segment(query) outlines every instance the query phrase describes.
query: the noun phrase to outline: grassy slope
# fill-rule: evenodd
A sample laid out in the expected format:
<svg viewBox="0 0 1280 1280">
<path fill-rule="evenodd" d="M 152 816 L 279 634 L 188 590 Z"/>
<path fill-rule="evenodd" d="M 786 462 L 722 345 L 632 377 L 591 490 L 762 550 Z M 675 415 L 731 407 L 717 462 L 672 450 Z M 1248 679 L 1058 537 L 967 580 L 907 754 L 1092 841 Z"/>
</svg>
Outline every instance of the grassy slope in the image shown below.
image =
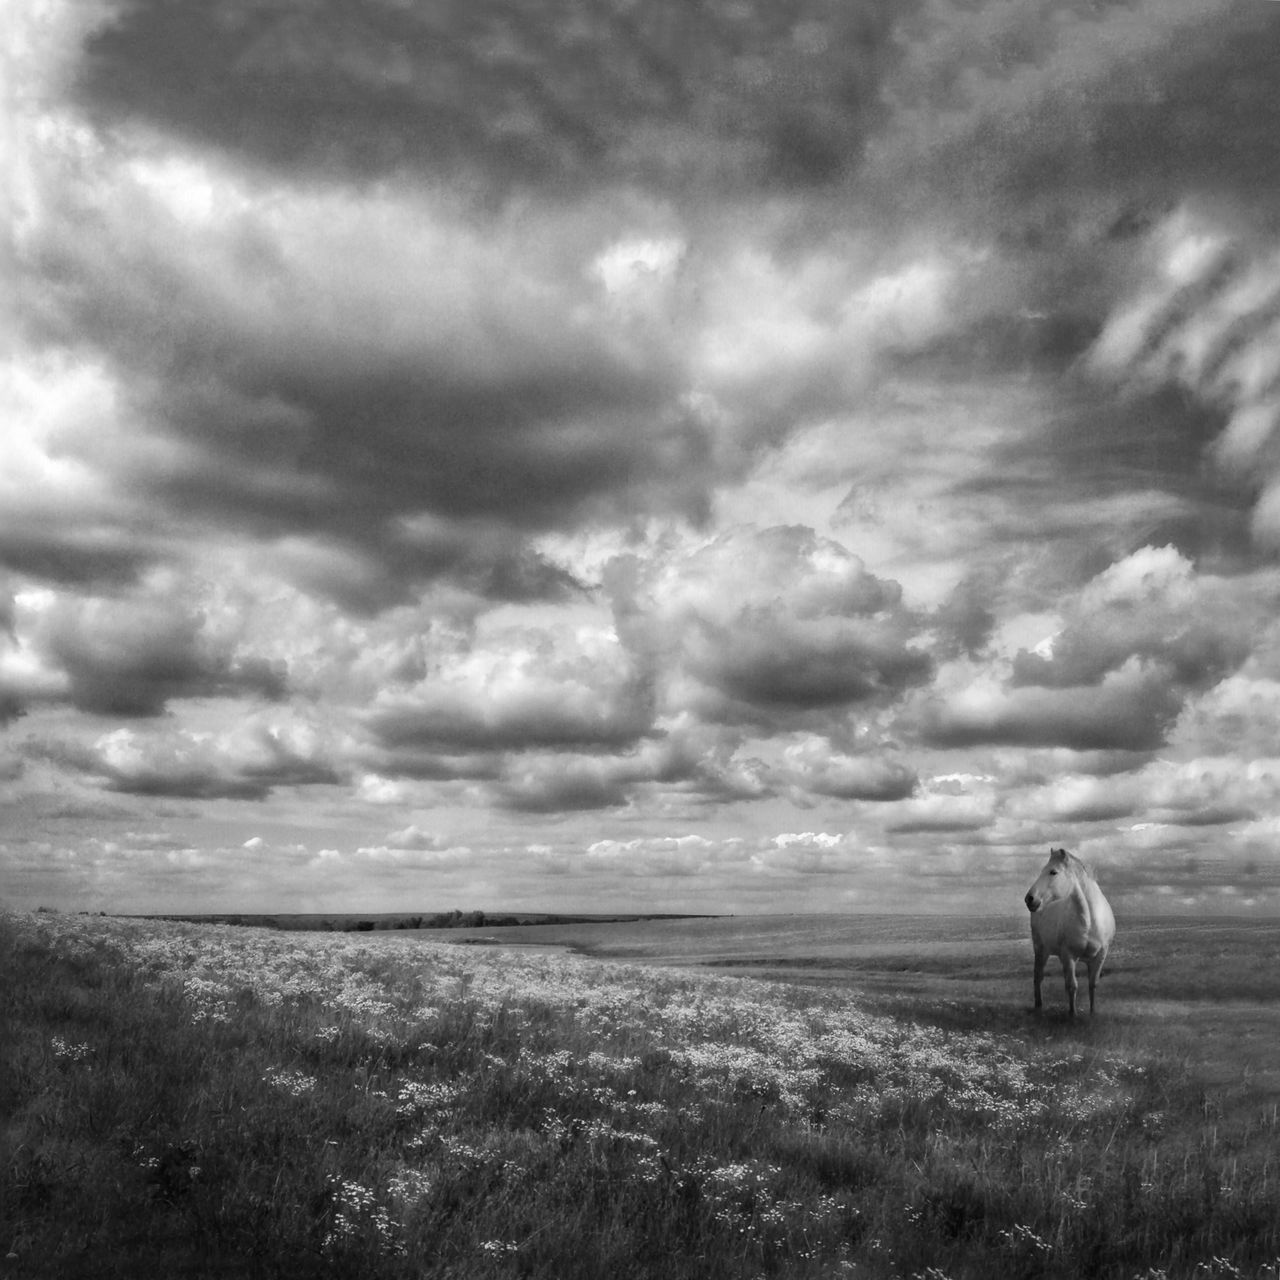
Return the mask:
<svg viewBox="0 0 1280 1280">
<path fill-rule="evenodd" d="M 1276 1275 L 1280 1228 L 1276 1107 L 1240 1096 L 1230 1115 L 1189 1069 L 1184 1034 L 1160 1022 L 1115 1018 L 1076 1028 L 946 996 L 934 977 L 871 1003 L 837 990 L 442 945 L 394 935 L 355 938 L 45 916 L 4 918 L 0 946 L 2 1160 L 0 1273 L 37 1277 L 175 1275 L 668 1277 L 841 1276 L 1105 1276 Z"/>
</svg>

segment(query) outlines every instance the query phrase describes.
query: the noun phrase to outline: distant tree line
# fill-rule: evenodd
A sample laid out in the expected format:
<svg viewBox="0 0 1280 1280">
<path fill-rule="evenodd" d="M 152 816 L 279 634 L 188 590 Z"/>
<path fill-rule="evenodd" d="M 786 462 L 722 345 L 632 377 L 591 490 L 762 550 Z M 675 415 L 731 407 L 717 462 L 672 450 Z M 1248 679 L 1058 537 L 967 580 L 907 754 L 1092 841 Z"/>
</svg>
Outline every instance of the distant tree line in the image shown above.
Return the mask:
<svg viewBox="0 0 1280 1280">
<path fill-rule="evenodd" d="M 423 929 L 474 928 L 516 926 L 526 922 L 516 916 L 491 914 L 479 910 L 466 913 L 456 909 L 449 912 L 377 920 L 357 920 L 344 925 L 345 931 L 372 931 L 376 929 Z M 557 921 L 552 918 L 539 917 L 539 922 L 553 923 Z"/>
<path fill-rule="evenodd" d="M 155 918 L 198 923 L 271 928 L 275 929 L 362 932 L 398 930 L 499 928 L 527 925 L 568 925 L 586 923 L 614 923 L 674 919 L 702 918 L 667 913 L 627 914 L 607 914 L 491 913 L 480 910 L 465 912 L 455 909 L 434 914 L 398 915 L 390 914 L 367 918 L 343 914 L 287 914 L 275 915 L 246 913 L 195 915 L 162 915 Z M 38 908 L 48 912 L 52 908 Z"/>
</svg>

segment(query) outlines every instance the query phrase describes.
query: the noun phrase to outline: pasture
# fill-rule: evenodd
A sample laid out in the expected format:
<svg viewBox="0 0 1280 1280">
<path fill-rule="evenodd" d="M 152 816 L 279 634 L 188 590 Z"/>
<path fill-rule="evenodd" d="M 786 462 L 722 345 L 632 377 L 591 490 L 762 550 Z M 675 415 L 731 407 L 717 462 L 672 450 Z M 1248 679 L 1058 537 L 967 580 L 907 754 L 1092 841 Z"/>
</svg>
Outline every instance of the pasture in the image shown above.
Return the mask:
<svg viewBox="0 0 1280 1280">
<path fill-rule="evenodd" d="M 1025 914 L 980 921 L 887 917 L 727 918 L 336 936 L 42 914 L 0 917 L 0 1109 L 4 1179 L 0 1197 L 0 1276 L 688 1277 L 1141 1277 L 1280 1276 L 1280 1087 L 1272 1060 L 1280 1013 L 1272 976 L 1280 959 L 1280 922 L 1122 920 L 1093 1019 L 1067 1022 L 1059 971 L 1050 961 L 1042 1017 L 1031 1017 L 1031 952 Z"/>
<path fill-rule="evenodd" d="M 868 1007 L 937 1024 L 1047 1036 L 1103 1037 L 1161 1046 L 1216 1089 L 1217 1103 L 1280 1102 L 1280 921 L 1238 917 L 1178 918 L 1162 917 L 1124 918 L 1100 984 L 1097 1025 L 1084 1014 L 1074 1028 L 1065 1027 L 1066 1004 L 1058 961 L 1049 960 L 1044 983 L 1045 1008 L 1039 1020 L 1029 1016 L 1032 994 L 1032 956 L 1027 911 L 1020 909 L 1001 916 L 819 915 L 732 917 L 611 924 L 536 925 L 504 930 L 475 929 L 425 935 L 473 945 L 543 948 L 616 961 L 698 968 L 768 980 L 850 990 Z"/>
</svg>

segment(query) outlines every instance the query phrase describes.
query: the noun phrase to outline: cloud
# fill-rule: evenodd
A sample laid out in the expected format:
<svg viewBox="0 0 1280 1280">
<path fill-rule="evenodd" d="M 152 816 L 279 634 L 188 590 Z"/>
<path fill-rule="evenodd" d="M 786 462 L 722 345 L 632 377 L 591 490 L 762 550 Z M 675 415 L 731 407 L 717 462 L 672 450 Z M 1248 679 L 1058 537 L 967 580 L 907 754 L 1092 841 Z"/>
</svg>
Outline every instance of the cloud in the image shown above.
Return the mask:
<svg viewBox="0 0 1280 1280">
<path fill-rule="evenodd" d="M 573 191 L 589 180 L 672 186 L 693 181 L 772 186 L 832 182 L 855 166 L 867 131 L 882 114 L 876 89 L 895 52 L 892 14 L 864 6 L 839 14 L 816 4 L 784 20 L 759 0 L 730 11 L 665 3 L 637 12 L 565 5 L 550 24 L 503 6 L 487 6 L 462 25 L 435 12 L 371 2 L 358 8 L 284 3 L 267 10 L 216 18 L 197 2 L 172 6 L 150 0 L 122 11 L 90 41 L 81 91 L 96 110 L 145 121 L 280 168 L 363 177 L 386 171 L 430 172 L 459 183 L 524 184 Z"/>
<path fill-rule="evenodd" d="M 430 868 L 463 867 L 475 861 L 473 849 L 466 846 L 406 846 L 397 844 L 362 846 L 355 851 L 355 858 L 366 864 L 381 864 L 404 868 Z"/>
<path fill-rule="evenodd" d="M 858 865 L 859 854 L 846 840 L 843 834 L 807 831 L 800 833 L 779 833 L 752 852 L 749 861 L 750 868 L 768 875 L 832 876 L 847 872 Z"/>
<path fill-rule="evenodd" d="M 1087 212 L 1120 241 L 1163 199 L 1184 190 L 1221 192 L 1244 198 L 1260 194 L 1258 174 L 1270 168 L 1269 138 L 1276 107 L 1269 97 L 1267 69 L 1278 33 L 1265 10 L 1243 10 L 1220 1 L 1064 6 L 1047 2 L 1025 5 L 991 4 L 967 11 L 939 6 L 920 24 L 886 96 L 896 109 L 867 162 L 927 183 L 918 198 L 968 200 L 989 211 L 1015 245 L 1059 248 L 1073 216 Z M 1222 148 L 1217 130 L 1205 126 L 1204 93 L 1229 70 L 1237 91 L 1216 115 L 1218 126 L 1233 137 L 1233 147 Z"/>
<path fill-rule="evenodd" d="M 732 723 L 803 717 L 807 711 L 823 715 L 848 704 L 889 700 L 929 678 L 933 665 L 927 652 L 915 646 L 917 620 L 902 606 L 899 585 L 870 574 L 860 560 L 838 544 L 800 526 L 758 529 L 744 527 L 725 532 L 698 549 L 646 569 L 630 559 L 616 562 L 606 578 L 623 643 L 690 682 L 688 698 L 705 720 Z"/>
<path fill-rule="evenodd" d="M 919 727 L 925 743 L 942 748 L 969 747 L 984 743 L 1039 747 L 1066 747 L 1079 751 L 1147 751 L 1160 747 L 1184 700 L 1168 669 L 1131 660 L 1115 671 L 1108 672 L 1098 684 L 1052 688 L 1025 686 L 1005 689 L 994 683 L 977 683 L 962 694 L 925 703 Z"/>
<path fill-rule="evenodd" d="M 95 779 L 109 791 L 143 796 L 200 799 L 262 800 L 278 787 L 337 784 L 343 775 L 328 761 L 318 736 L 308 725 L 251 721 L 229 733 L 214 735 L 168 727 L 143 731 L 122 727 L 102 735 L 89 747 L 55 743 L 35 744 L 30 749 L 34 755 L 53 759 Z"/>
<path fill-rule="evenodd" d="M 975 831 L 987 828 L 995 816 L 997 804 L 994 794 L 987 792 L 972 794 L 951 794 L 943 792 L 923 795 L 894 804 L 889 810 L 885 822 L 885 830 L 900 834 L 939 833 Z"/>
<path fill-rule="evenodd" d="M 141 536 L 140 507 L 190 534 L 200 526 L 226 539 L 284 542 L 305 579 L 377 608 L 404 596 L 412 585 L 454 572 L 480 590 L 504 596 L 561 594 L 567 581 L 522 545 L 531 531 L 639 509 L 691 510 L 705 504 L 705 427 L 680 408 L 683 359 L 664 326 L 615 315 L 604 289 L 585 269 L 610 236 L 616 212 L 604 203 L 594 219 L 566 220 L 553 209 L 484 215 L 443 192 L 413 185 L 304 186 L 178 149 L 158 135 L 122 134 L 107 142 L 79 128 L 52 134 L 33 163 L 34 213 L 19 262 L 25 290 L 40 306 L 24 316 L 33 371 L 73 346 L 100 368 L 99 413 L 121 426 L 109 450 L 91 422 L 67 413 L 55 441 L 38 440 L 38 462 L 56 455 L 67 482 L 100 498 L 126 574 L 164 544 Z M 38 504 L 10 534 L 10 559 L 26 567 L 57 567 L 83 516 L 61 542 L 36 537 Z M 83 559 L 63 572 L 103 572 L 111 566 Z M 55 498 L 46 484 L 36 496 L 45 507 Z"/>
<path fill-rule="evenodd" d="M 554 746 L 618 748 L 635 742 L 650 731 L 653 719 L 652 695 L 646 677 L 631 663 L 629 656 L 607 632 L 579 629 L 577 633 L 516 628 L 488 636 L 486 646 L 465 652 L 409 688 L 381 692 L 364 720 L 377 744 L 387 749 L 456 753 Z"/>
<path fill-rule="evenodd" d="M 286 689 L 284 673 L 279 667 L 261 659 L 235 653 L 231 645 L 207 634 L 202 617 L 170 601 L 78 601 L 55 601 L 35 630 L 35 644 L 46 653 L 49 661 L 67 676 L 69 701 L 81 710 L 121 716 L 155 716 L 174 698 L 227 696 L 253 694 L 278 700 Z"/>
<path fill-rule="evenodd" d="M 840 799 L 875 802 L 899 800 L 911 796 L 919 783 L 916 771 L 901 761 L 877 755 L 850 755 L 837 750 L 827 738 L 809 738 L 786 748 L 782 775 L 803 792 Z"/>
<path fill-rule="evenodd" d="M 1280 716 L 1280 681 L 1266 676 L 1237 674 L 1222 681 L 1199 697 L 1188 701 L 1170 738 L 1177 746 L 1205 755 L 1252 760 L 1267 758 L 1275 751 L 1275 726 Z"/>
<path fill-rule="evenodd" d="M 1033 747 L 1063 747 L 1078 751 L 1151 751 L 1165 744 L 1188 698 L 1210 689 L 1249 659 L 1269 613 L 1274 584 L 1269 573 L 1231 579 L 1201 573 L 1173 547 L 1146 546 L 1115 562 L 1060 602 L 1061 614 L 1050 635 L 1013 655 L 1006 684 L 989 669 L 963 689 L 917 699 L 904 719 L 931 745 L 950 748 L 988 743 Z"/>
<path fill-rule="evenodd" d="M 722 862 L 727 851 L 733 856 L 738 846 L 732 841 L 727 847 L 696 833 L 682 836 L 642 837 L 624 841 L 609 839 L 592 842 L 585 851 L 587 864 L 628 876 L 693 876 L 705 873 Z"/>
<path fill-rule="evenodd" d="M 1214 415 L 1210 457 L 1222 477 L 1255 499 L 1251 527 L 1255 541 L 1272 552 L 1280 543 L 1277 492 L 1280 454 L 1276 450 L 1276 427 L 1280 419 L 1280 367 L 1275 356 L 1275 334 L 1280 321 L 1280 250 L 1245 225 L 1187 202 L 1159 224 L 1150 234 L 1141 274 L 1115 306 L 1089 357 L 1093 368 L 1133 397 L 1152 387 L 1178 387 L 1187 390 Z"/>
<path fill-rule="evenodd" d="M 445 846 L 446 842 L 438 835 L 426 831 L 414 824 L 410 824 L 406 828 L 388 833 L 386 843 L 390 848 L 420 850 L 436 850 Z"/>
<path fill-rule="evenodd" d="M 1254 857 L 1279 800 L 1271 776 L 1280 651 L 1277 605 L 1280 247 L 1270 221 L 1277 116 L 1272 11 L 1213 0 L 867 5 L 593 6 L 564 0 L 550 23 L 502 2 L 453 12 L 380 0 L 255 5 L 55 0 L 15 17 L 14 118 L 5 138 L 11 287 L 0 301 L 0 411 L 9 424 L 0 493 L 0 722 L 20 722 L 3 783 L 20 837 L 55 819 L 86 856 L 74 884 L 124 883 L 130 845 L 107 854 L 97 823 L 191 836 L 201 890 L 286 892 L 290 874 L 373 903 L 431 868 L 450 893 L 548 893 L 592 902 L 621 873 L 631 895 L 776 909 L 780 902 L 892 904 L 917 884 L 922 860 L 979 894 L 1002 882 L 1015 849 L 1080 836 L 1133 861 L 1224 848 Z M 334 854 L 314 857 L 242 841 L 293 825 Z M 170 894 L 174 875 L 156 846 L 153 885 Z M 234 813 L 246 829 L 207 840 Z"/>
<path fill-rule="evenodd" d="M 1052 637 L 1048 653 L 1022 652 L 1013 665 L 1013 683 L 1058 688 L 1092 684 L 1134 658 L 1166 666 L 1178 684 L 1188 688 L 1208 688 L 1245 661 L 1252 649 L 1260 615 L 1275 586 L 1262 578 L 1237 582 L 1195 574 L 1192 564 L 1174 548 L 1145 547 L 1107 569 L 1083 589 L 1063 628 Z"/>
<path fill-rule="evenodd" d="M 59 351 L 32 352 L 13 340 L 6 343 L 6 358 L 0 361 L 0 409 L 6 421 L 5 467 L 0 479 L 0 562 L 18 573 L 81 588 L 96 583 L 120 589 L 134 582 L 146 568 L 173 555 L 156 533 L 148 514 L 129 494 L 113 489 L 105 476 L 66 446 L 79 433 L 116 447 L 125 439 L 114 378 L 103 364 Z"/>
<path fill-rule="evenodd" d="M 1250 821 L 1270 807 L 1279 791 L 1280 773 L 1275 759 L 1256 759 L 1245 765 L 1230 756 L 1201 756 L 1185 760 L 1155 759 L 1125 773 L 1100 778 L 1069 772 L 1013 797 L 1007 807 L 1014 816 L 1055 824 L 1115 823 L 1124 819 L 1171 828 L 1228 826 Z"/>
<path fill-rule="evenodd" d="M 733 762 L 697 758 L 679 736 L 671 739 L 657 739 L 623 754 L 586 754 L 566 752 L 528 752 L 512 756 L 505 763 L 498 778 L 488 788 L 496 803 L 507 809 L 532 813 L 613 808 L 630 804 L 643 789 L 666 788 L 696 796 L 709 791 L 721 797 L 732 792 L 753 796 L 764 792 L 735 777 Z"/>
<path fill-rule="evenodd" d="M 663 837 L 640 837 L 623 841 L 610 839 L 593 842 L 586 850 L 587 866 L 627 877 L 651 877 L 710 878 L 731 875 L 742 877 L 831 876 L 848 870 L 859 861 L 857 852 L 848 846 L 843 834 L 810 831 L 797 833 L 788 832 L 747 841 L 739 837 L 712 839 L 695 834 Z"/>
<path fill-rule="evenodd" d="M 1018 810 L 1043 821 L 1074 823 L 1089 823 L 1130 817 L 1142 811 L 1143 787 L 1137 776 L 1132 774 L 1102 779 L 1085 775 L 1066 775 L 1019 798 L 1015 805 Z"/>
<path fill-rule="evenodd" d="M 22 591 L 15 599 L 8 636 L 0 636 L 0 697 L 13 705 L 15 712 L 32 705 L 62 703 L 93 714 L 126 717 L 154 717 L 164 712 L 169 702 L 179 698 L 257 698 L 278 702 L 288 691 L 285 663 L 252 653 L 241 643 L 241 624 L 199 608 L 179 582 L 161 577 L 130 593 L 115 597 L 80 597 L 41 589 Z"/>
</svg>

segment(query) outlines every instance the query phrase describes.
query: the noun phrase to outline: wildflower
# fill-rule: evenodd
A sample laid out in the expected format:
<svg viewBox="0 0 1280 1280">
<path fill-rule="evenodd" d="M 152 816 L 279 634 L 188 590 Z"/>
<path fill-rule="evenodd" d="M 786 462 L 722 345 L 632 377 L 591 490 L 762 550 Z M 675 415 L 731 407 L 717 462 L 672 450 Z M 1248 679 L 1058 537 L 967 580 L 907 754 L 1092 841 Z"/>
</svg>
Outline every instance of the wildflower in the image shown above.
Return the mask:
<svg viewBox="0 0 1280 1280">
<path fill-rule="evenodd" d="M 426 1198 L 435 1188 L 435 1179 L 429 1174 L 419 1169 L 405 1168 L 393 1176 L 388 1183 L 388 1192 L 392 1198 L 405 1204 L 416 1202 Z"/>
<path fill-rule="evenodd" d="M 89 1057 L 92 1051 L 88 1043 L 69 1044 L 61 1035 L 54 1035 L 51 1039 L 51 1047 L 54 1055 L 58 1060 L 77 1062 L 83 1061 Z"/>
<path fill-rule="evenodd" d="M 316 1078 L 299 1071 L 288 1071 L 281 1068 L 267 1071 L 262 1078 L 265 1083 L 295 1097 L 299 1097 L 312 1093 L 318 1083 Z"/>
<path fill-rule="evenodd" d="M 451 1106 L 462 1096 L 463 1090 L 460 1086 L 437 1082 L 404 1081 L 400 1084 L 397 1099 L 397 1114 L 404 1117 L 414 1117 L 428 1112 L 442 1110 Z"/>
<path fill-rule="evenodd" d="M 1037 1235 L 1033 1229 L 1023 1224 L 1015 1224 L 1012 1228 L 999 1232 L 999 1237 L 1010 1249 L 1021 1249 L 1039 1254 L 1049 1254 L 1051 1247 L 1049 1243 Z"/>
<path fill-rule="evenodd" d="M 400 1225 L 392 1220 L 386 1207 L 379 1202 L 372 1189 L 358 1182 L 334 1176 L 329 1179 L 334 1208 L 334 1223 L 322 1242 L 327 1253 L 347 1242 L 361 1237 L 372 1240 L 384 1252 L 403 1254 L 404 1245 L 396 1238 Z"/>
<path fill-rule="evenodd" d="M 1243 1272 L 1229 1259 L 1224 1256 L 1214 1255 L 1206 1262 L 1198 1262 L 1192 1274 L 1196 1277 L 1222 1277 L 1232 1280 L 1242 1276 Z"/>
</svg>

